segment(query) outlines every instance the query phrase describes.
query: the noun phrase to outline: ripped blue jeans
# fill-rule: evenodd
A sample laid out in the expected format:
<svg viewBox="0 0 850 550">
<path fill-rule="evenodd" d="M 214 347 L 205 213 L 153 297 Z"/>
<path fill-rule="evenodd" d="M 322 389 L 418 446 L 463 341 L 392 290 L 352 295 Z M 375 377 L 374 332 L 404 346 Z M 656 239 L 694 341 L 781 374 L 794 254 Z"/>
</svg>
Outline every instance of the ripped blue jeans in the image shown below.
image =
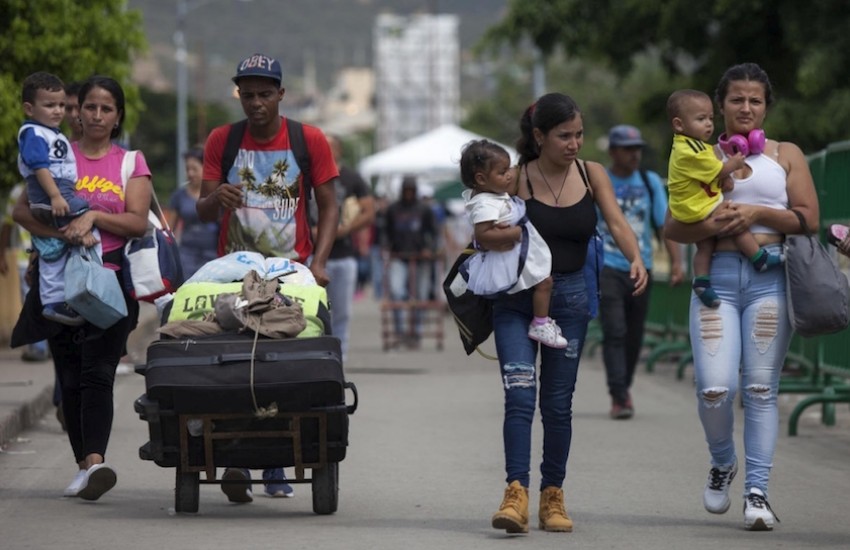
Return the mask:
<svg viewBox="0 0 850 550">
<path fill-rule="evenodd" d="M 581 271 L 571 274 L 555 274 L 549 315 L 556 321 L 568 343 L 568 348 L 559 350 L 540 345 L 527 337 L 529 325 L 533 317 L 531 290 L 503 297 L 494 303 L 493 321 L 496 345 L 505 397 L 505 410 L 503 432 L 507 484 L 517 479 L 524 487 L 529 487 L 532 425 L 539 388 L 540 407 L 543 429 L 543 454 L 540 489 L 551 486 L 560 488 L 564 481 L 571 440 L 572 401 L 580 357 L 585 338 L 589 316 L 587 291 L 583 275 Z M 538 348 L 541 358 L 538 377 L 537 362 Z"/>
<path fill-rule="evenodd" d="M 756 272 L 749 261 L 739 252 L 718 252 L 712 258 L 711 283 L 722 301 L 718 309 L 705 308 L 692 292 L 690 307 L 690 335 L 694 358 L 698 410 L 711 457 L 711 466 L 726 467 L 737 461 L 733 432 L 736 399 L 739 389 L 739 369 L 743 404 L 744 424 L 743 442 L 746 467 L 744 495 L 754 486 L 767 494 L 769 476 L 779 430 L 778 393 L 779 379 L 792 334 L 787 312 L 784 268 L 778 267 L 763 273 Z M 779 244 L 766 247 L 772 253 L 780 253 Z"/>
</svg>

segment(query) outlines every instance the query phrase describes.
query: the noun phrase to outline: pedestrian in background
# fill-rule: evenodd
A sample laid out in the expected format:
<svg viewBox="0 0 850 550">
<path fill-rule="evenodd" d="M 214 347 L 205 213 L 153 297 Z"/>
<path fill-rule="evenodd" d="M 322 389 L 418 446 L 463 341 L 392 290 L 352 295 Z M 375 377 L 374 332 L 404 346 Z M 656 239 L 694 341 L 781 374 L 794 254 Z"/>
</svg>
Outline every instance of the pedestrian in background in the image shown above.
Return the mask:
<svg viewBox="0 0 850 550">
<path fill-rule="evenodd" d="M 352 237 L 359 230 L 371 226 L 375 218 L 375 205 L 369 187 L 358 173 L 344 163 L 342 143 L 339 137 L 329 134 L 328 141 L 340 174 L 335 185 L 337 203 L 340 207 L 339 223 L 334 242 L 328 257 L 327 270 L 330 281 L 327 287 L 328 300 L 330 305 L 333 336 L 340 338 L 344 362 L 348 355 L 351 313 L 352 303 L 357 286 L 358 272 L 358 254 Z"/>
<path fill-rule="evenodd" d="M 634 402 L 630 391 L 643 344 L 644 330 L 649 307 L 653 264 L 653 238 L 660 234 L 667 208 L 666 190 L 658 174 L 641 168 L 642 154 L 646 144 L 637 128 L 627 125 L 619 125 L 610 129 L 608 136 L 608 150 L 611 161 L 607 171 L 618 204 L 637 239 L 642 259 L 648 274 L 647 288 L 643 293 L 635 295 L 633 282 L 630 275 L 631 263 L 617 245 L 604 219 L 600 219 L 598 230 L 604 242 L 604 266 L 600 274 L 600 301 L 599 318 L 603 336 L 602 349 L 609 395 L 611 399 L 610 417 L 614 419 L 628 419 L 634 415 Z M 681 250 L 678 243 L 664 239 L 664 244 L 670 258 L 670 285 L 679 284 L 683 278 Z"/>
<path fill-rule="evenodd" d="M 405 302 L 413 300 L 424 301 L 431 299 L 434 259 L 437 243 L 437 229 L 433 211 L 430 206 L 420 199 L 417 180 L 414 176 L 405 176 L 401 185 L 400 198 L 389 206 L 386 213 L 385 237 L 389 261 L 388 277 L 390 297 L 394 302 Z M 418 347 L 421 339 L 424 312 L 418 308 L 413 309 L 409 318 L 410 324 L 406 327 L 403 318 L 404 310 L 396 307 L 393 311 L 396 341 L 404 343 L 413 348 Z"/>
<path fill-rule="evenodd" d="M 384 255 L 388 248 L 386 230 L 386 214 L 390 203 L 385 194 L 376 194 L 375 199 L 375 219 L 370 230 L 370 244 L 369 248 L 370 264 L 370 280 L 372 288 L 373 298 L 377 300 L 381 300 L 389 296 L 385 296 L 385 260 Z"/>
<path fill-rule="evenodd" d="M 80 104 L 78 94 L 83 83 L 75 81 L 73 82 L 66 82 L 64 86 L 65 96 L 65 114 L 64 118 L 67 128 L 67 133 L 69 141 L 73 142 L 78 141 L 82 138 L 82 124 L 80 116 Z"/>
<path fill-rule="evenodd" d="M 188 280 L 202 265 L 218 257 L 217 250 L 219 231 L 219 223 L 201 221 L 195 208 L 200 195 L 203 176 L 203 149 L 193 148 L 183 154 L 187 180 L 170 196 L 167 222 L 174 232 L 179 244 L 180 257 L 185 279 Z"/>
</svg>

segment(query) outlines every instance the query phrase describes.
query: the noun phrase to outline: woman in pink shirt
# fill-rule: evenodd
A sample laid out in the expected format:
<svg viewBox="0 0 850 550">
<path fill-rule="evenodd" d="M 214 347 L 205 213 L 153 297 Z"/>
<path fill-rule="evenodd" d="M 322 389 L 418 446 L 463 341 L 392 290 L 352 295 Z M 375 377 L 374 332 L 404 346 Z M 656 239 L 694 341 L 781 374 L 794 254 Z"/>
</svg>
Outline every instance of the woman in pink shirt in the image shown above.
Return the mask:
<svg viewBox="0 0 850 550">
<path fill-rule="evenodd" d="M 83 137 L 72 145 L 77 159 L 76 193 L 90 204 L 90 210 L 75 219 L 61 231 L 38 222 L 31 216 L 25 192 L 16 204 L 13 216 L 15 221 L 34 234 L 62 238 L 72 245 L 91 245 L 93 228 L 99 230 L 104 265 L 115 271 L 119 281 L 123 248 L 128 238 L 142 236 L 145 232 L 152 191 L 150 171 L 142 154 L 136 154 L 135 166 L 126 182 L 122 178 L 122 162 L 127 151 L 111 141 L 121 135 L 125 112 L 124 92 L 119 83 L 110 77 L 94 76 L 85 82 L 79 92 L 80 114 Z M 96 500 L 116 484 L 116 472 L 104 462 L 113 419 L 113 389 L 116 367 L 124 354 L 129 334 L 137 324 L 139 307 L 137 302 L 125 294 L 129 315 L 107 329 L 99 329 L 90 324 L 74 327 L 43 323 L 41 338 L 47 337 L 56 366 L 62 390 L 62 404 L 69 438 L 77 467 L 76 474 L 63 496 Z M 32 302 L 37 302 L 38 291 L 29 293 L 22 321 Z M 38 329 L 30 324 L 26 328 L 28 334 L 38 333 Z"/>
</svg>

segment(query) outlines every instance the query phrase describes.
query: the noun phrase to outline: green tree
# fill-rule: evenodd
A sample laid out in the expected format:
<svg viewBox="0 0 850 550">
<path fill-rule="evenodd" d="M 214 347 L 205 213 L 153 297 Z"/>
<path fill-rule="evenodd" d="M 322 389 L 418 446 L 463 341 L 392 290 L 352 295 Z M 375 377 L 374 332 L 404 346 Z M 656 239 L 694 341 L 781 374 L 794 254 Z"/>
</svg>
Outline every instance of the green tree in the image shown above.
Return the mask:
<svg viewBox="0 0 850 550">
<path fill-rule="evenodd" d="M 131 137 L 132 148 L 142 150 L 152 174 L 152 181 L 159 198 L 166 201 L 181 182 L 175 181 L 176 163 L 174 144 L 174 137 L 176 133 L 176 95 L 172 92 L 156 92 L 143 86 L 140 90 L 140 97 L 145 107 L 144 123 L 139 124 Z M 206 125 L 206 130 L 202 133 L 207 134 L 212 128 L 231 121 L 232 116 L 225 105 L 219 103 L 199 104 L 190 100 L 188 107 L 188 122 L 190 145 L 202 145 L 207 136 L 199 134 L 198 122 L 199 108 L 204 110 Z"/>
<path fill-rule="evenodd" d="M 666 156 L 669 149 L 670 131 L 663 112 L 657 112 L 658 98 L 663 95 L 660 104 L 662 109 L 673 83 L 663 68 L 657 55 L 646 54 L 637 56 L 629 73 L 621 77 L 607 64 L 580 58 L 568 58 L 558 51 L 548 56 L 545 65 L 547 77 L 547 91 L 558 91 L 572 96 L 581 108 L 583 117 L 585 141 L 582 158 L 608 164 L 607 133 L 611 126 L 622 123 L 639 125 L 650 146 L 644 155 L 644 165 L 660 173 L 666 173 Z M 502 54 L 492 77 L 492 90 L 487 99 L 478 101 L 467 107 L 463 125 L 467 129 L 512 146 L 519 136 L 519 118 L 532 101 L 531 79 L 532 59 L 519 53 L 514 59 Z M 624 94 L 622 90 L 642 90 L 642 94 Z"/>
<path fill-rule="evenodd" d="M 658 56 L 664 69 L 677 83 L 711 92 L 727 66 L 746 61 L 756 62 L 769 73 L 779 101 L 766 120 L 766 132 L 781 139 L 791 139 L 807 151 L 818 150 L 830 142 L 846 139 L 850 116 L 850 17 L 844 0 L 778 0 L 771 2 L 760 0 L 718 0 L 714 2 L 694 2 L 686 0 L 600 0 L 593 2 L 578 0 L 512 0 L 503 20 L 488 30 L 483 39 L 484 44 L 494 47 L 529 39 L 547 55 L 561 48 L 572 56 L 607 62 L 620 76 L 627 75 L 634 65 L 636 53 L 654 53 Z M 648 96 L 656 105 L 663 96 L 654 91 Z M 657 107 L 649 107 L 646 112 L 658 111 Z M 633 90 L 642 95 L 644 90 Z"/>
<path fill-rule="evenodd" d="M 108 75 L 121 82 L 126 94 L 126 128 L 131 131 L 139 119 L 141 104 L 137 87 L 130 82 L 131 62 L 134 56 L 146 48 L 140 11 L 126 9 L 127 0 L 89 0 L 82 2 L 71 0 L 3 0 L 0 4 L 0 130 L 0 192 L 6 193 L 20 178 L 16 163 L 17 153 L 17 130 L 24 118 L 20 96 L 20 84 L 27 75 L 40 70 L 54 73 L 65 81 L 82 80 L 95 73 Z"/>
</svg>

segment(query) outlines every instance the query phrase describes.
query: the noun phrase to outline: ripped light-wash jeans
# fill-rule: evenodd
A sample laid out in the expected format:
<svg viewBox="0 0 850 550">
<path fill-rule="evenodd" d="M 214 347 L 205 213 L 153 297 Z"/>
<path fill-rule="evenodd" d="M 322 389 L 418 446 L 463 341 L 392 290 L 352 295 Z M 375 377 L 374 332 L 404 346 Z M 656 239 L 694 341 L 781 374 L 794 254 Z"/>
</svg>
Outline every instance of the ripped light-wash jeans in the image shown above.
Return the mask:
<svg viewBox="0 0 850 550">
<path fill-rule="evenodd" d="M 776 267 L 763 273 L 756 272 L 749 261 L 739 252 L 718 252 L 712 258 L 711 283 L 722 301 L 718 309 L 705 308 L 692 292 L 690 307 L 690 335 L 694 358 L 698 410 L 711 457 L 711 466 L 724 467 L 732 465 L 737 459 L 733 435 L 734 419 L 740 374 L 744 420 L 744 454 L 746 462 L 745 495 L 755 486 L 767 494 L 769 476 L 779 430 L 778 395 L 779 379 L 793 331 L 788 320 L 784 268 Z M 780 244 L 766 247 L 770 253 L 781 253 Z"/>
<path fill-rule="evenodd" d="M 505 398 L 505 412 L 503 432 L 507 484 L 517 479 L 524 487 L 529 487 L 532 425 L 539 385 L 540 408 L 543 426 L 543 458 L 541 466 L 541 490 L 550 486 L 561 488 L 565 477 L 572 433 L 572 403 L 580 357 L 589 320 L 588 298 L 583 272 L 569 274 L 553 274 L 554 286 L 551 300 L 550 315 L 557 323 L 568 342 L 568 348 L 559 350 L 540 345 L 527 337 L 529 324 L 532 320 L 532 289 L 500 298 L 494 303 L 493 321 L 496 344 Z M 539 376 L 536 368 L 538 349 L 541 357 Z"/>
</svg>

